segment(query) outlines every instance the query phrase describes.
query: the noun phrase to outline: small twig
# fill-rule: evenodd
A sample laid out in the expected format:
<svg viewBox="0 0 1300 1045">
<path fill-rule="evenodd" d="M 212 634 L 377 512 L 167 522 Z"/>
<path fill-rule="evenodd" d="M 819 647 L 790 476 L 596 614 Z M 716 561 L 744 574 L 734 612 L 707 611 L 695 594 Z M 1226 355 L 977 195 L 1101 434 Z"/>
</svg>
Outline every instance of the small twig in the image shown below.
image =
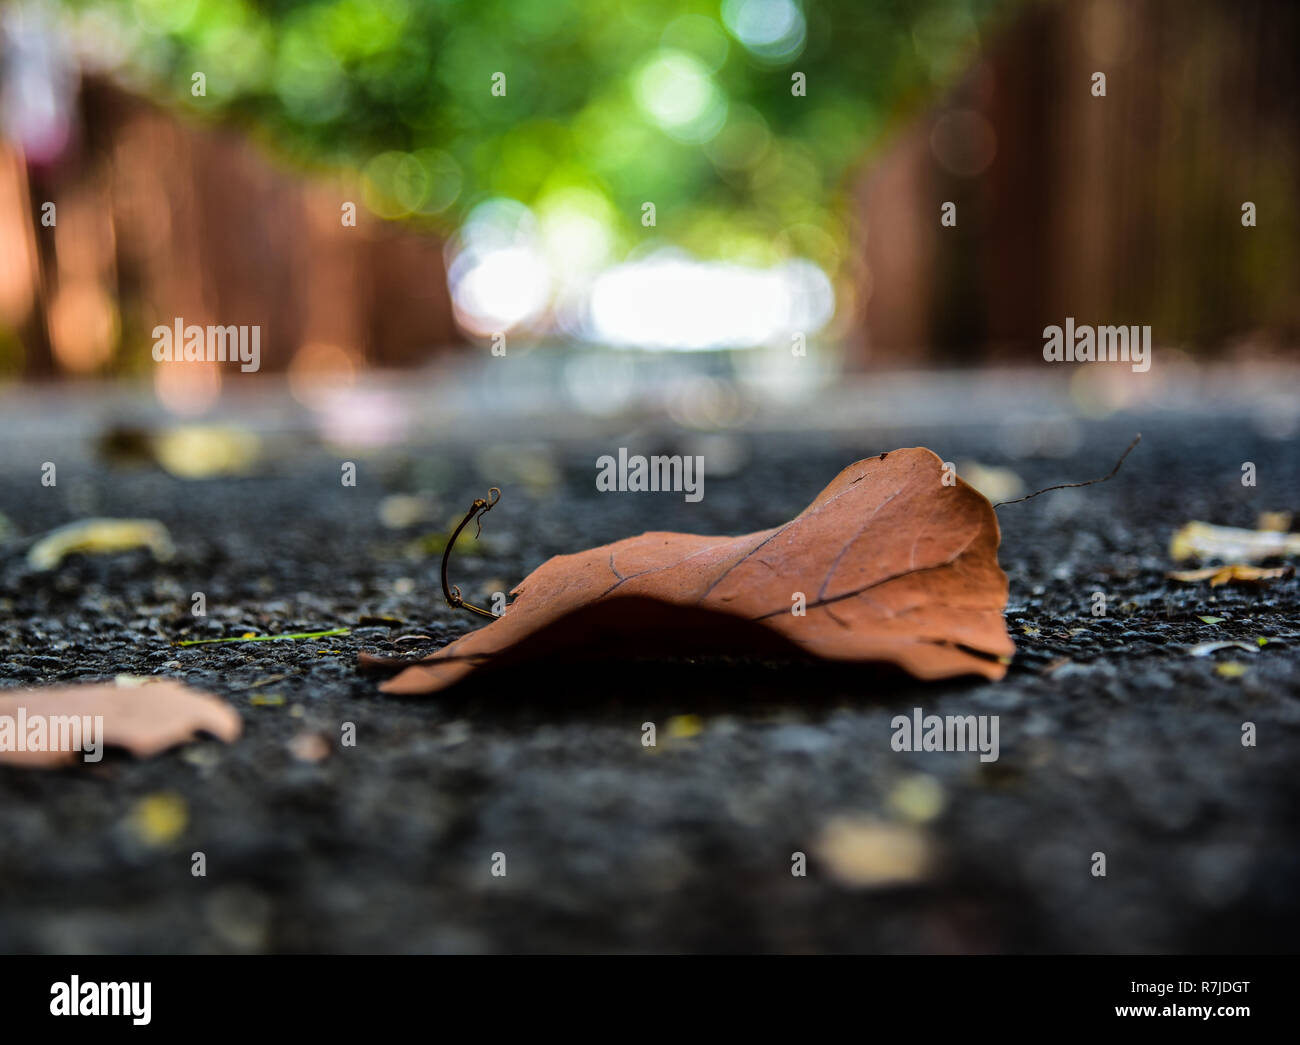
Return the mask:
<svg viewBox="0 0 1300 1045">
<path fill-rule="evenodd" d="M 1142 438 L 1139 432 L 1117 461 L 1110 473 L 1103 477 L 1080 482 L 1065 483 L 1047 487 L 1016 499 L 999 502 L 993 505 L 995 509 L 1004 505 L 1018 503 L 1038 496 L 1043 493 L 1058 489 L 1082 487 L 1104 482 L 1114 477 L 1129 454 L 1138 444 Z"/>
<path fill-rule="evenodd" d="M 475 606 L 463 600 L 459 586 L 448 586 L 448 566 L 451 553 L 457 539 L 462 531 L 471 520 L 477 520 L 478 524 L 476 535 L 481 534 L 481 516 L 491 509 L 500 499 L 501 491 L 494 487 L 489 489 L 488 499 L 479 498 L 474 501 L 466 515 L 452 533 L 445 548 L 441 565 L 441 581 L 444 597 L 451 607 L 463 609 L 490 619 L 498 619 L 499 615 L 489 610 Z"/>
</svg>

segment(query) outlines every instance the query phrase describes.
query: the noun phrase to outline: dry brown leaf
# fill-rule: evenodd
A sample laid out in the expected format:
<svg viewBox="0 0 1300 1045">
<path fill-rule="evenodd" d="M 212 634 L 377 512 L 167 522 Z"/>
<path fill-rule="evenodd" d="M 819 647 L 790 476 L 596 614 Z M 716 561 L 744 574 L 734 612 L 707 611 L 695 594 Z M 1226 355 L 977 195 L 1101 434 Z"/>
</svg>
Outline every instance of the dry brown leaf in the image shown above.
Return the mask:
<svg viewBox="0 0 1300 1045">
<path fill-rule="evenodd" d="M 1288 578 L 1294 574 L 1294 567 L 1288 566 L 1273 568 L 1265 568 L 1238 563 L 1185 571 L 1172 571 L 1166 574 L 1168 578 L 1185 583 L 1196 583 L 1209 579 L 1211 587 L 1216 587 L 1229 583 L 1247 583 L 1260 584 L 1268 581 Z"/>
<path fill-rule="evenodd" d="M 324 735 L 318 732 L 303 732 L 294 736 L 290 741 L 288 747 L 293 757 L 301 761 L 312 763 L 320 762 L 329 756 L 331 752 L 330 742 Z"/>
<path fill-rule="evenodd" d="M 519 584 L 503 616 L 406 669 L 380 687 L 391 694 L 438 691 L 483 668 L 540 659 L 709 654 L 809 655 L 832 662 L 889 662 L 924 680 L 969 675 L 1001 679 L 1014 649 L 1002 617 L 1009 585 L 997 561 L 999 524 L 988 500 L 961 480 L 944 486 L 942 461 L 926 448 L 909 448 L 863 460 L 845 469 L 801 514 L 785 525 L 736 538 L 653 532 L 574 554 L 552 558 Z M 806 615 L 793 614 L 797 592 L 806 598 Z M 392 663 L 363 655 L 363 664 Z"/>
<path fill-rule="evenodd" d="M 1252 530 L 1234 527 L 1217 526 L 1201 522 L 1190 522 L 1175 532 L 1171 539 L 1169 552 L 1172 559 L 1182 561 L 1191 558 L 1207 560 L 1254 562 L 1268 558 L 1300 556 L 1300 535 L 1267 530 Z"/>
<path fill-rule="evenodd" d="M 238 713 L 220 698 L 173 681 L 163 680 L 140 685 L 88 684 L 21 689 L 0 694 L 0 762 L 38 768 L 69 765 L 83 759 L 83 749 L 45 750 L 17 750 L 33 736 L 32 730 L 19 728 L 38 719 L 44 722 L 45 747 L 52 746 L 49 737 L 54 722 L 70 717 L 78 719 L 78 737 L 88 715 L 92 728 L 95 717 L 102 716 L 102 742 L 105 747 L 123 747 L 139 757 L 149 757 L 193 738 L 199 731 L 211 733 L 229 744 L 241 734 L 242 724 Z M 72 735 L 69 729 L 58 729 L 63 739 Z"/>
</svg>

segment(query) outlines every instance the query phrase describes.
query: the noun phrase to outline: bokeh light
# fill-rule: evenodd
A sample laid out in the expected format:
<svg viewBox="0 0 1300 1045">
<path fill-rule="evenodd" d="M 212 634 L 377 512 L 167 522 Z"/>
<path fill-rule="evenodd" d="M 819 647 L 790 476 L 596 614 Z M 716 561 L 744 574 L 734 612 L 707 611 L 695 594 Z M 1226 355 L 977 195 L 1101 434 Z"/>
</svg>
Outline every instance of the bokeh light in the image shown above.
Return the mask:
<svg viewBox="0 0 1300 1045">
<path fill-rule="evenodd" d="M 806 38 L 806 21 L 802 10 L 795 0 L 724 0 L 721 14 L 727 27 L 752 55 L 761 60 L 777 64 L 790 61 L 802 51 Z"/>
<path fill-rule="evenodd" d="M 796 261 L 768 269 L 718 262 L 698 261 L 677 252 L 663 251 L 643 260 L 617 265 L 595 280 L 590 299 L 591 337 L 616 346 L 677 350 L 698 350 L 731 347 L 755 347 L 797 332 L 809 335 L 821 330 L 834 314 L 834 292 L 827 275 L 810 262 Z"/>
<path fill-rule="evenodd" d="M 635 93 L 641 109 L 669 134 L 683 142 L 700 143 L 708 140 L 718 133 L 726 119 L 726 99 L 713 83 L 708 68 L 697 58 L 679 51 L 664 49 L 648 62 L 635 77 Z"/>
</svg>

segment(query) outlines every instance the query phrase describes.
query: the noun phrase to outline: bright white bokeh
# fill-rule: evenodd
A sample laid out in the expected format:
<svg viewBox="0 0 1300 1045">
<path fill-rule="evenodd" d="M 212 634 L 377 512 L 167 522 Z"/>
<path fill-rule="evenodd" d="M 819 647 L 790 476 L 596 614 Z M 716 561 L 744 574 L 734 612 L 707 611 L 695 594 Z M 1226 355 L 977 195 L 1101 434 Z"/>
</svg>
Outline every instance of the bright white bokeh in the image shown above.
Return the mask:
<svg viewBox="0 0 1300 1045">
<path fill-rule="evenodd" d="M 536 217 L 526 206 L 516 201 L 498 198 L 479 204 L 469 215 L 449 249 L 448 283 L 457 322 L 469 332 L 484 338 L 535 322 L 549 305 L 552 290 L 551 269 L 546 258 Z"/>
<path fill-rule="evenodd" d="M 793 0 L 724 0 L 722 7 L 723 21 L 729 31 L 756 57 L 771 63 L 780 63 L 790 60 L 801 52 L 806 40 L 806 21 L 800 6 Z"/>
<path fill-rule="evenodd" d="M 518 201 L 498 198 L 477 205 L 449 247 L 448 281 L 457 322 L 470 334 L 485 338 L 512 331 L 538 337 L 554 334 L 609 346 L 678 351 L 742 348 L 788 343 L 795 333 L 811 339 L 833 319 L 836 303 L 832 281 L 818 265 L 799 257 L 768 267 L 701 259 L 671 247 L 631 260 L 613 264 L 614 246 L 607 200 L 586 190 L 565 190 L 541 203 L 539 216 Z"/>
<path fill-rule="evenodd" d="M 589 299 L 589 338 L 609 345 L 667 350 L 699 350 L 755 346 L 772 343 L 798 332 L 811 336 L 828 324 L 834 312 L 834 293 L 829 278 L 815 265 L 802 259 L 765 269 L 723 262 L 697 260 L 677 252 L 662 252 L 645 259 L 615 266 L 594 280 Z"/>
<path fill-rule="evenodd" d="M 453 302 L 458 322 L 472 332 L 482 336 L 505 332 L 537 317 L 547 305 L 550 294 L 549 270 L 543 254 L 525 245 L 462 254 L 457 260 L 465 263 L 450 274 Z"/>
<path fill-rule="evenodd" d="M 716 136 L 726 123 L 727 105 L 725 96 L 714 84 L 708 67 L 694 56 L 664 47 L 643 67 L 634 79 L 634 92 L 639 106 L 657 125 L 671 136 L 683 142 L 697 144 L 705 142 Z"/>
</svg>

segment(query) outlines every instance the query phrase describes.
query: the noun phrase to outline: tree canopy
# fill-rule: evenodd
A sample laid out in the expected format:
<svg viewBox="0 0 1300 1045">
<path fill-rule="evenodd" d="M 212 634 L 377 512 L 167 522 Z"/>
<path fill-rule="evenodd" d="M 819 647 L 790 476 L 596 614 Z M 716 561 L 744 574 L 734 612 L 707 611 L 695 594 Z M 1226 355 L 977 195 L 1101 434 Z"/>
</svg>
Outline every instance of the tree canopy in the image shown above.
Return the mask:
<svg viewBox="0 0 1300 1045">
<path fill-rule="evenodd" d="M 895 116 L 955 76 L 970 60 L 994 0 L 502 0 L 62 0 L 93 52 L 159 97 L 198 112 L 245 122 L 256 136 L 303 164 L 354 167 L 361 172 L 365 204 L 379 216 L 420 221 L 450 233 L 481 201 L 500 197 L 525 204 L 542 224 L 567 240 L 577 265 L 620 256 L 636 242 L 644 202 L 656 204 L 658 235 L 701 256 L 762 263 L 799 255 L 835 272 L 850 242 L 845 180 Z M 195 73 L 203 73 L 203 96 L 195 96 Z"/>
</svg>

